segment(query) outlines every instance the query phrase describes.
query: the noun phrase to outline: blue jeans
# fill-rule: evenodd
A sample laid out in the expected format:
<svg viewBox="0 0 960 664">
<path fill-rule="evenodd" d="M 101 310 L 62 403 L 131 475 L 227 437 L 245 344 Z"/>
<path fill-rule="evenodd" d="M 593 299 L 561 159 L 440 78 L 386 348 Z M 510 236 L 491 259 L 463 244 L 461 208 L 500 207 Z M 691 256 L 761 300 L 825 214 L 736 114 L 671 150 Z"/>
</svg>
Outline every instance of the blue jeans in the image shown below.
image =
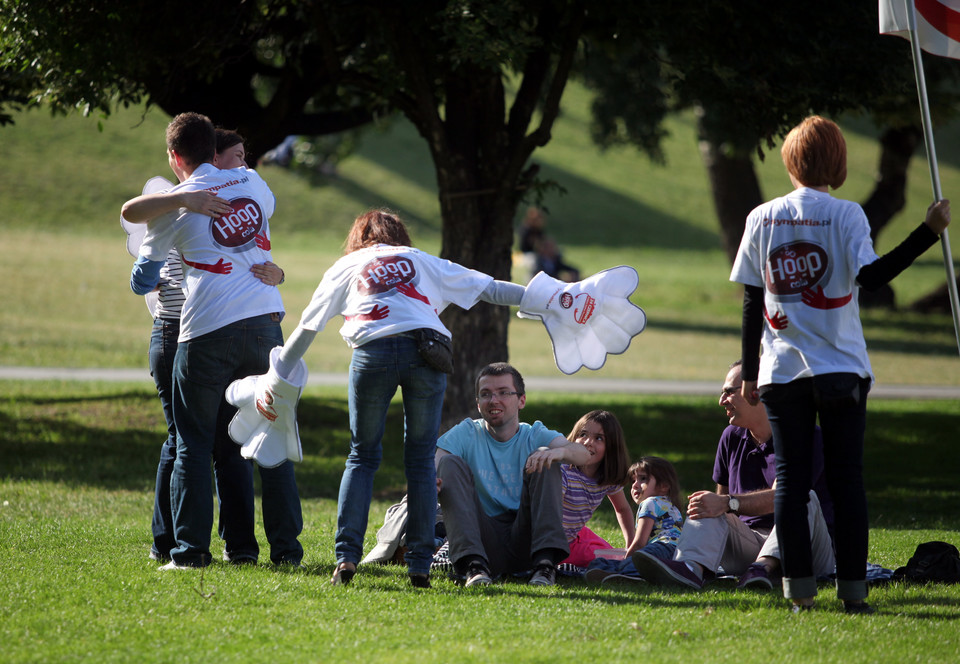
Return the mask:
<svg viewBox="0 0 960 664">
<path fill-rule="evenodd" d="M 177 431 L 177 449 L 170 483 L 171 505 L 176 543 L 170 557 L 179 565 L 204 566 L 211 562 L 210 545 L 213 516 L 210 459 L 213 455 L 220 508 L 219 534 L 235 549 L 226 553 L 231 560 L 256 559 L 259 550 L 253 533 L 253 494 L 252 463 L 242 458 L 239 446 L 228 436 L 227 427 L 236 410 L 225 401 L 225 388 L 235 379 L 264 373 L 269 369 L 269 350 L 283 342 L 278 320 L 268 314 L 238 321 L 179 345 L 174 362 L 173 416 Z M 299 563 L 302 557 L 302 548 L 297 539 L 302 529 L 302 514 L 291 462 L 287 462 L 276 468 L 261 470 L 264 526 L 271 545 L 271 561 Z"/>
<path fill-rule="evenodd" d="M 867 397 L 871 381 L 849 373 L 834 373 L 796 380 L 789 383 L 766 386 L 761 389 L 761 399 L 767 411 L 772 429 L 777 469 L 777 484 L 775 496 L 775 519 L 784 576 L 784 592 L 787 597 L 805 598 L 816 595 L 816 578 L 813 567 L 807 512 L 808 495 L 814 480 L 812 476 L 814 427 L 818 416 L 823 436 L 824 468 L 834 508 L 834 541 L 836 553 L 838 598 L 845 600 L 860 600 L 867 596 L 865 579 L 868 547 L 868 517 L 863 475 L 863 454 Z"/>
<path fill-rule="evenodd" d="M 632 557 L 620 560 L 604 558 L 596 558 L 588 564 L 587 569 L 600 569 L 628 576 L 641 577 L 633 562 Z M 676 544 L 657 541 L 645 545 L 641 550 L 660 559 L 669 561 L 673 559 L 674 552 L 676 551 Z"/>
<path fill-rule="evenodd" d="M 401 391 L 404 413 L 404 463 L 407 482 L 408 519 L 406 559 L 410 573 L 429 573 L 435 546 L 434 538 L 437 497 L 434 460 L 447 375 L 428 367 L 419 354 L 415 340 L 409 336 L 399 335 L 371 341 L 354 350 L 350 368 L 350 379 L 348 391 L 351 444 L 340 486 L 335 550 L 337 561 L 357 563 L 361 560 L 373 488 L 373 479 L 382 457 L 382 441 L 389 404 L 398 387 Z"/>
</svg>

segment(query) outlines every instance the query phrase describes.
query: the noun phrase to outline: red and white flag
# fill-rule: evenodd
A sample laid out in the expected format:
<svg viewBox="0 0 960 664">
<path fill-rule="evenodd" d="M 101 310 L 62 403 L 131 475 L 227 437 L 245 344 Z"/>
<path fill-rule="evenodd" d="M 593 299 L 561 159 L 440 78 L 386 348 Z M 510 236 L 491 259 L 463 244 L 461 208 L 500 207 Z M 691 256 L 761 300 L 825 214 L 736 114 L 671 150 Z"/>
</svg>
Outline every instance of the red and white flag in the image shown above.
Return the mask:
<svg viewBox="0 0 960 664">
<path fill-rule="evenodd" d="M 916 38 L 920 48 L 934 55 L 960 59 L 960 0 L 879 0 L 879 33 L 884 34 L 893 34 L 909 39 L 910 25 L 909 14 L 911 1 L 916 7 Z"/>
</svg>

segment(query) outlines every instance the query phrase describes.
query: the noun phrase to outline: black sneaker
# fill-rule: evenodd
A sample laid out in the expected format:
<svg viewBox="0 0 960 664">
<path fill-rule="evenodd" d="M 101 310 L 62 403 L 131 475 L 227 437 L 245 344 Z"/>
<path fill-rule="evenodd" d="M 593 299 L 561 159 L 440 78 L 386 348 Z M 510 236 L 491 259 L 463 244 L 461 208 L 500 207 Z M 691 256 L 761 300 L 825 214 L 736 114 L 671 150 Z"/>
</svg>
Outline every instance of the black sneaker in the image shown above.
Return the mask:
<svg viewBox="0 0 960 664">
<path fill-rule="evenodd" d="M 864 601 L 844 601 L 843 604 L 845 613 L 859 615 L 871 615 L 876 613 L 876 610 L 871 605 Z"/>
<path fill-rule="evenodd" d="M 431 588 L 429 577 L 427 574 L 419 573 L 410 573 L 409 578 L 412 586 L 416 588 Z"/>
<path fill-rule="evenodd" d="M 493 582 L 489 571 L 483 563 L 477 562 L 473 562 L 468 567 L 465 579 L 464 587 L 481 586 L 488 586 Z"/>
<path fill-rule="evenodd" d="M 528 583 L 529 585 L 542 586 L 553 586 L 556 582 L 556 567 L 551 564 L 539 564 L 534 569 L 533 574 Z"/>
</svg>

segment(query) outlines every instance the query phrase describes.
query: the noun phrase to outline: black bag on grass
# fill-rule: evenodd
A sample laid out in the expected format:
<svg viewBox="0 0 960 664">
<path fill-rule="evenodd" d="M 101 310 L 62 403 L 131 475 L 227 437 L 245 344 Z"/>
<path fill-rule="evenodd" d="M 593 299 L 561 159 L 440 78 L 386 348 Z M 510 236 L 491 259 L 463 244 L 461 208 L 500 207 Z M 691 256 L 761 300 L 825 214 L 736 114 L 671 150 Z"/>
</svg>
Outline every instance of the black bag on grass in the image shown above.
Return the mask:
<svg viewBox="0 0 960 664">
<path fill-rule="evenodd" d="M 946 542 L 930 541 L 919 545 L 906 566 L 896 569 L 892 577 L 894 581 L 900 580 L 921 583 L 935 582 L 944 583 L 960 583 L 960 554 L 955 546 Z"/>
</svg>

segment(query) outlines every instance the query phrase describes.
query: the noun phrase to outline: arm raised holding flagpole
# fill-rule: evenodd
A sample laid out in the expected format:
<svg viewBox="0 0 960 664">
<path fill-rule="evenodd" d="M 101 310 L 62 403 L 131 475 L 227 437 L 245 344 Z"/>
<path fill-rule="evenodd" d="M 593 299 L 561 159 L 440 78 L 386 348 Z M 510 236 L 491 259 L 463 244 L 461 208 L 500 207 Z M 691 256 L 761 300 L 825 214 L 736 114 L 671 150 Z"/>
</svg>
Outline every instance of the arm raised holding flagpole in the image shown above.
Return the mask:
<svg viewBox="0 0 960 664">
<path fill-rule="evenodd" d="M 952 34 L 960 28 L 960 13 L 934 0 L 924 0 L 924 30 L 919 32 L 915 0 L 879 0 L 880 32 L 886 34 L 894 34 L 908 39 L 911 44 L 924 136 L 933 191 L 934 202 L 942 200 L 942 194 L 929 105 L 921 53 L 921 46 L 930 53 L 945 57 L 960 58 L 960 34 Z M 940 236 L 956 340 L 960 353 L 960 305 L 948 231 L 944 228 Z"/>
</svg>

